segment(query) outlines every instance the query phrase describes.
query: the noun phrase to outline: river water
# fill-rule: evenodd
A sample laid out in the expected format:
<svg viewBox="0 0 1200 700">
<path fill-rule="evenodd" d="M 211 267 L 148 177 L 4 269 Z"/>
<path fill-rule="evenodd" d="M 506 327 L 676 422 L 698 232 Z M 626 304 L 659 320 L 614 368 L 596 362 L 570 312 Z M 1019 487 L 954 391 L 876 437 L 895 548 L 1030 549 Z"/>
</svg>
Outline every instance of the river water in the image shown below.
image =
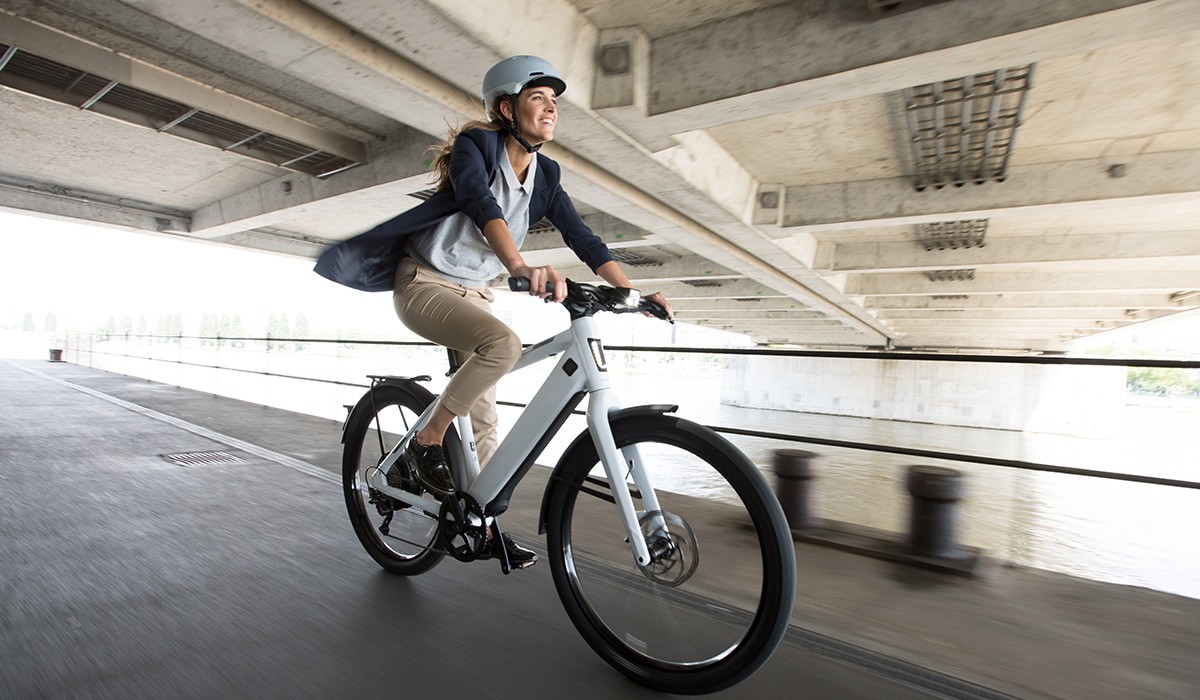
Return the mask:
<svg viewBox="0 0 1200 700">
<path fill-rule="evenodd" d="M 920 460 L 960 470 L 966 475 L 966 495 L 959 509 L 958 540 L 1003 563 L 1041 568 L 1103 581 L 1141 586 L 1200 599 L 1200 490 L 1160 486 L 970 464 Z M 1126 406 L 1123 431 L 1100 439 L 742 408 L 721 404 L 722 360 L 700 356 L 669 357 L 609 351 L 613 386 L 624 404 L 678 403 L 680 414 L 701 423 L 867 443 L 963 453 L 1097 470 L 1154 475 L 1192 481 L 1200 481 L 1200 402 L 1132 403 Z M 252 348 L 108 345 L 105 351 L 162 358 L 162 362 L 103 355 L 68 357 L 71 361 L 331 419 L 340 419 L 363 389 L 189 366 L 186 362 L 359 383 L 369 374 L 430 375 L 434 392 L 446 383 L 444 354 L 425 348 L 312 345 L 267 353 Z M 768 474 L 774 451 L 788 446 L 808 449 L 820 455 L 813 503 L 818 517 L 896 532 L 907 531 L 908 498 L 904 490 L 905 468 L 917 462 L 911 457 L 758 438 L 728 437 Z M 502 380 L 499 395 L 502 401 L 526 402 L 551 366 L 545 363 Z M 582 417 L 572 418 L 538 462 L 552 464 L 573 436 L 585 428 Z M 511 424 L 519 409 L 501 408 L 502 423 Z"/>
</svg>

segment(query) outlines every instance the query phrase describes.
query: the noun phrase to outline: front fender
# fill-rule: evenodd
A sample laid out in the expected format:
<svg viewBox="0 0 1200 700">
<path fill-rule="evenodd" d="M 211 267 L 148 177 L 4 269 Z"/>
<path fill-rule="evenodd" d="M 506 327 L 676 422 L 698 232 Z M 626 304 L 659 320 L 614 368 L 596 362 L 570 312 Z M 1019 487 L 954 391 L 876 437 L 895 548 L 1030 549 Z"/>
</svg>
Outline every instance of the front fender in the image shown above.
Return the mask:
<svg viewBox="0 0 1200 700">
<path fill-rule="evenodd" d="M 560 474 L 576 452 L 588 448 L 591 442 L 590 432 L 586 429 L 577 436 L 563 452 L 549 478 L 544 492 L 538 519 L 538 535 L 545 534 L 546 528 L 548 504 L 556 488 L 572 488 Z M 622 408 L 609 413 L 609 423 L 613 424 L 621 420 L 637 418 L 643 416 L 651 416 L 674 413 L 678 410 L 678 405 L 662 404 L 653 404 Z"/>
</svg>

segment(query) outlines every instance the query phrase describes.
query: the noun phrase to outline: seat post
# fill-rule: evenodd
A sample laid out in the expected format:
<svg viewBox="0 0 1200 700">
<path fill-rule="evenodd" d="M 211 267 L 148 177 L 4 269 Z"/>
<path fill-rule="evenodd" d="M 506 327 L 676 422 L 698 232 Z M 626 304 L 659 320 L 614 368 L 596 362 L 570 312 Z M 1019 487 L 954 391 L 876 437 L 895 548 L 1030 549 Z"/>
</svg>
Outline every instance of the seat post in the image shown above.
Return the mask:
<svg viewBox="0 0 1200 700">
<path fill-rule="evenodd" d="M 451 376 L 456 373 L 462 364 L 460 360 L 458 351 L 452 348 L 446 348 L 447 351 L 449 366 L 446 376 Z"/>
</svg>

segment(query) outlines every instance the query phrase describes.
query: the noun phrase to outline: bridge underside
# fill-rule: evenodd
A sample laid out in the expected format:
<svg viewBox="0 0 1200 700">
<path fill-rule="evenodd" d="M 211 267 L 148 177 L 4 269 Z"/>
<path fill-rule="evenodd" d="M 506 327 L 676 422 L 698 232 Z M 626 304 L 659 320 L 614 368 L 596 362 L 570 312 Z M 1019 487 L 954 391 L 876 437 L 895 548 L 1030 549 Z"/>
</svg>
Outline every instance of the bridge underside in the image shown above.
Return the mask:
<svg viewBox="0 0 1200 700">
<path fill-rule="evenodd" d="M 535 52 L 555 63 L 568 80 L 556 141 L 544 150 L 563 165 L 566 187 L 592 227 L 610 243 L 639 287 L 666 292 L 685 321 L 749 334 L 760 342 L 956 350 L 1061 351 L 1072 340 L 1200 307 L 1200 6 L 1191 0 L 858 0 L 684 0 L 651 4 L 633 0 L 494 0 L 485 12 L 473 0 L 220 0 L 180 3 L 157 0 L 0 0 L 0 207 L 307 257 L 418 202 L 429 186 L 426 149 L 453 126 L 479 116 L 476 87 L 485 69 L 504 55 Z M 551 228 L 540 228 L 527 240 L 527 260 L 558 265 L 571 277 L 590 277 Z"/>
</svg>

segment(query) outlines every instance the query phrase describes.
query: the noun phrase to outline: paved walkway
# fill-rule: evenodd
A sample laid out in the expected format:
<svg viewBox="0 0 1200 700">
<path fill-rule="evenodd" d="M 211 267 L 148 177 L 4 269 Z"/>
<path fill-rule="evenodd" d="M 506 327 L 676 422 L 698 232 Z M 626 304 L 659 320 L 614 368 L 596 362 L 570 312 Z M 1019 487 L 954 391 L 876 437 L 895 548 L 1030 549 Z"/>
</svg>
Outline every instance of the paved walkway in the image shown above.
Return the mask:
<svg viewBox="0 0 1200 700">
<path fill-rule="evenodd" d="M 383 574 L 361 551 L 347 525 L 333 472 L 340 461 L 337 423 L 63 363 L 0 362 L 0 697 L 289 697 L 364 696 L 382 691 L 490 694 L 495 697 L 650 696 L 612 672 L 584 645 L 559 609 L 545 565 L 506 578 L 491 569 L 448 562 L 412 581 Z M 765 670 L 721 697 L 891 698 L 926 697 L 1195 698 L 1200 696 L 1200 601 L 1039 571 L 992 567 L 983 580 L 964 580 L 809 545 L 797 546 L 798 598 L 791 634 Z M 520 487 L 504 525 L 524 540 L 539 544 L 530 514 L 540 495 L 534 481 Z M 233 450 L 244 463 L 189 469 L 169 466 L 159 454 L 199 450 Z M 477 659 L 472 638 L 505 640 L 502 646 Z M 429 642 L 423 649 L 399 642 L 418 634 Z M 282 479 L 295 486 L 284 494 L 271 488 Z"/>
</svg>

